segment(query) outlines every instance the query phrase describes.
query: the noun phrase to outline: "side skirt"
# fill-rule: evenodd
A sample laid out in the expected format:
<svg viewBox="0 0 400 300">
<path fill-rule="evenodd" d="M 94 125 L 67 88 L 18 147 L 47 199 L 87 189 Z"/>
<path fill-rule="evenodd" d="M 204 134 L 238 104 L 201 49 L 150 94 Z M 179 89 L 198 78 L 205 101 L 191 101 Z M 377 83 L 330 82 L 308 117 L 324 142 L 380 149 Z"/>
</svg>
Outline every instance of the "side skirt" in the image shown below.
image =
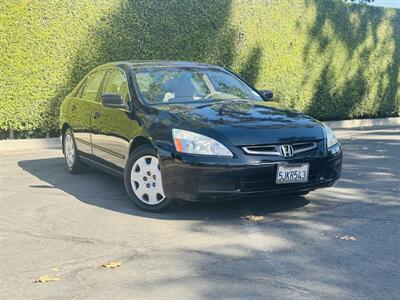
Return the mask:
<svg viewBox="0 0 400 300">
<path fill-rule="evenodd" d="M 97 161 L 91 159 L 81 154 L 80 153 L 79 157 L 83 162 L 96 168 L 108 173 L 112 175 L 120 178 L 124 178 L 124 174 L 123 171 L 118 170 L 114 168 L 107 166 Z"/>
</svg>

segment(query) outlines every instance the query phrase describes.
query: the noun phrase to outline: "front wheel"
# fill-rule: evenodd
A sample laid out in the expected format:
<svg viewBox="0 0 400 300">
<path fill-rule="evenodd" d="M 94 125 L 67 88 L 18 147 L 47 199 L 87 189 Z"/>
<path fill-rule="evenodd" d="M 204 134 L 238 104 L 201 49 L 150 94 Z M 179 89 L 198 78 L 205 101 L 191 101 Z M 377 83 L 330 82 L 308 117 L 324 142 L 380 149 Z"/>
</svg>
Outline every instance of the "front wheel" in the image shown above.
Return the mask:
<svg viewBox="0 0 400 300">
<path fill-rule="evenodd" d="M 148 145 L 144 145 L 139 148 L 132 154 L 130 156 L 127 163 L 124 174 L 124 179 L 125 187 L 129 197 L 135 205 L 144 210 L 154 212 L 159 212 L 164 210 L 171 205 L 173 201 L 165 195 L 163 188 L 158 156 L 154 148 Z"/>
</svg>

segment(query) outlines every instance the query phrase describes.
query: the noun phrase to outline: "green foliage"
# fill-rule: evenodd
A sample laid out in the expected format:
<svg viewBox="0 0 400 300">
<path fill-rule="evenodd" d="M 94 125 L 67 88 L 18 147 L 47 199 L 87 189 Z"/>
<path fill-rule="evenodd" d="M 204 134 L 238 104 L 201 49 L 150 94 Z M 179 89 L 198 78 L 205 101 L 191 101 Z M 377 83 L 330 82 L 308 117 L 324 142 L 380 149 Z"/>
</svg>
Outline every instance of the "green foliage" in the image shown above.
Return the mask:
<svg viewBox="0 0 400 300">
<path fill-rule="evenodd" d="M 347 4 L 340 0 L 207 0 L 99 0 L 95 1 L 31 0 L 9 0 L 0 2 L 0 131 L 14 130 L 29 135 L 37 135 L 43 132 L 56 131 L 59 105 L 63 98 L 90 69 L 105 62 L 129 59 L 162 59 L 203 61 L 227 66 L 240 73 L 259 88 L 269 88 L 274 90 L 277 100 L 320 119 L 340 119 L 362 117 L 398 116 L 400 104 L 399 80 L 400 56 L 400 10 Z"/>
</svg>

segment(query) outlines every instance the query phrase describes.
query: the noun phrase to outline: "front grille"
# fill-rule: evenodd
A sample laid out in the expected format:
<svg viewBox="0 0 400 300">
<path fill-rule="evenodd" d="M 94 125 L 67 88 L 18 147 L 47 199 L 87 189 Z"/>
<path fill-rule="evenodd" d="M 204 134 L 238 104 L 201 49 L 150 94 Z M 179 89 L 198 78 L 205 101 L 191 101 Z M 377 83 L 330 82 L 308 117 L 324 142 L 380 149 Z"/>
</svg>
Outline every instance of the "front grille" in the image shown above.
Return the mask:
<svg viewBox="0 0 400 300">
<path fill-rule="evenodd" d="M 280 150 L 279 150 L 281 145 L 258 145 L 254 146 L 246 146 L 242 147 L 245 153 L 255 155 L 274 155 L 281 156 Z M 290 144 L 293 148 L 293 150 L 294 154 L 310 151 L 316 148 L 317 146 L 317 142 L 303 142 L 299 143 L 296 143 Z"/>
<path fill-rule="evenodd" d="M 274 185 L 275 181 L 273 176 L 268 177 L 264 175 L 250 175 L 252 176 L 248 176 L 244 177 L 242 182 L 241 183 L 241 189 L 244 191 L 253 191 L 264 190 Z"/>
</svg>

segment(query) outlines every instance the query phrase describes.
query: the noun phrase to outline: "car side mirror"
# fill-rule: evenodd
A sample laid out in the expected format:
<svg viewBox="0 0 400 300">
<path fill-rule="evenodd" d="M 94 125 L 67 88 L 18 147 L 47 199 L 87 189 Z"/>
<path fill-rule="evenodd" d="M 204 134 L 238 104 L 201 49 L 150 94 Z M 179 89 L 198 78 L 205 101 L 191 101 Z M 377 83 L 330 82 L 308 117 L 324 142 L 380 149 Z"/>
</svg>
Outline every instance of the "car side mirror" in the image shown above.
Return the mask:
<svg viewBox="0 0 400 300">
<path fill-rule="evenodd" d="M 121 95 L 112 93 L 108 93 L 101 95 L 101 101 L 104 106 L 114 108 L 118 108 L 126 110 L 129 110 L 129 107 L 122 98 Z"/>
<path fill-rule="evenodd" d="M 273 99 L 273 92 L 270 90 L 260 90 L 259 92 L 265 101 L 272 101 Z"/>
</svg>

